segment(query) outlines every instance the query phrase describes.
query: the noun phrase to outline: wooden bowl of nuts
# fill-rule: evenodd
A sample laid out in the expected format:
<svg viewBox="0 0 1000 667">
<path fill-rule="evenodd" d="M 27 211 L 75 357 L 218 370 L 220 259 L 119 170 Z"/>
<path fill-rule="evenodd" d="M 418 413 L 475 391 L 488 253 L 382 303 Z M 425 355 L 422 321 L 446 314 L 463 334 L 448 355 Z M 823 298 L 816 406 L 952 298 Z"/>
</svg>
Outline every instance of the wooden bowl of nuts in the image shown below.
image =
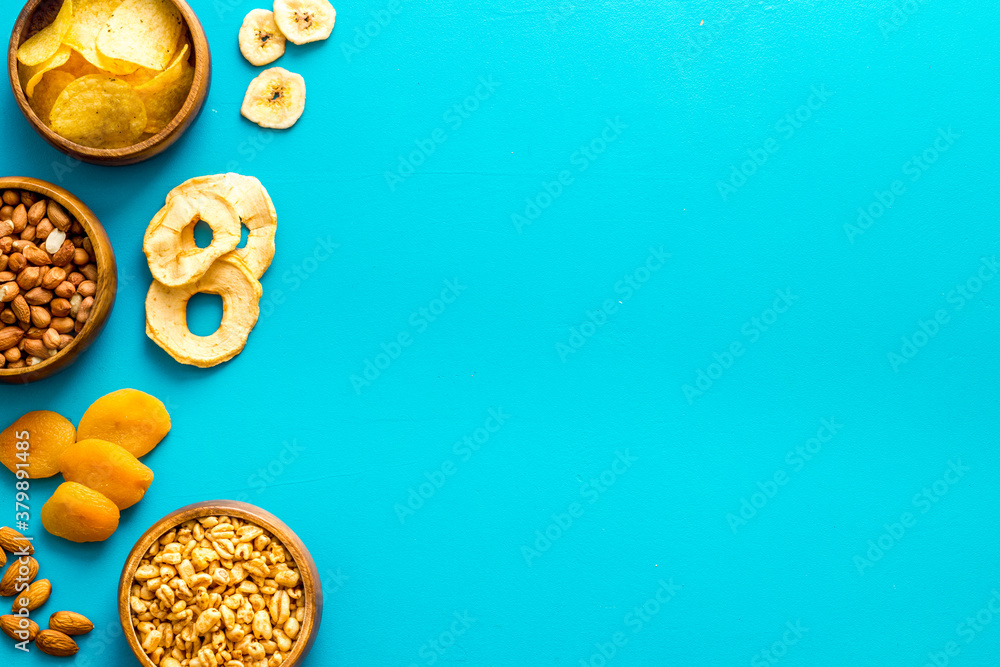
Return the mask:
<svg viewBox="0 0 1000 667">
<path fill-rule="evenodd" d="M 238 501 L 218 500 L 192 504 L 169 514 L 144 533 L 129 554 L 121 575 L 118 601 L 120 618 L 125 636 L 139 663 L 147 667 L 179 667 L 238 664 L 248 667 L 294 667 L 304 659 L 318 634 L 322 613 L 322 588 L 316 565 L 302 541 L 283 522 L 260 508 Z"/>
<path fill-rule="evenodd" d="M 80 161 L 111 166 L 134 164 L 154 157 L 173 145 L 198 118 L 208 94 L 211 81 L 211 56 L 207 36 L 193 9 L 184 0 L 150 1 L 141 6 L 131 2 L 126 11 L 110 13 L 115 3 L 90 3 L 82 9 L 58 0 L 27 0 L 15 23 L 8 48 L 8 75 L 17 105 L 34 130 L 56 149 Z M 68 31 L 62 44 L 50 39 L 27 54 L 21 48 L 46 28 L 64 25 Z"/>
<path fill-rule="evenodd" d="M 92 211 L 65 189 L 41 180 L 24 177 L 0 178 L 0 373 L 0 382 L 14 384 L 31 382 L 51 376 L 69 365 L 96 339 L 110 315 L 117 292 L 117 272 L 114 254 L 106 232 Z"/>
</svg>

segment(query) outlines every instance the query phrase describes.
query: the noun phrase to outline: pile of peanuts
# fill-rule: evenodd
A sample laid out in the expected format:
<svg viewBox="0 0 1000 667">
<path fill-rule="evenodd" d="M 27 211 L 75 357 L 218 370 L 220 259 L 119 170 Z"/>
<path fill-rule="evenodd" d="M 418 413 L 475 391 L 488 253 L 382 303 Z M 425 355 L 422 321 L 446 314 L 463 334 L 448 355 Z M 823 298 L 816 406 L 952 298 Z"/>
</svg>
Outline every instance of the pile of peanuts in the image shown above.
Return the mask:
<svg viewBox="0 0 1000 667">
<path fill-rule="evenodd" d="M 15 368 L 34 365 L 53 356 L 70 344 L 88 320 L 97 292 L 98 271 L 94 249 L 82 226 L 56 202 L 27 191 L 7 190 L 2 192 L 2 206 L 0 210 L 0 341 L 0 367 Z"/>
<path fill-rule="evenodd" d="M 160 537 L 137 566 L 130 592 L 131 619 L 142 648 L 152 662 L 160 667 L 278 667 L 291 650 L 306 616 L 300 575 L 290 554 L 275 538 L 258 526 L 234 517 L 210 516 L 188 521 Z"/>
</svg>

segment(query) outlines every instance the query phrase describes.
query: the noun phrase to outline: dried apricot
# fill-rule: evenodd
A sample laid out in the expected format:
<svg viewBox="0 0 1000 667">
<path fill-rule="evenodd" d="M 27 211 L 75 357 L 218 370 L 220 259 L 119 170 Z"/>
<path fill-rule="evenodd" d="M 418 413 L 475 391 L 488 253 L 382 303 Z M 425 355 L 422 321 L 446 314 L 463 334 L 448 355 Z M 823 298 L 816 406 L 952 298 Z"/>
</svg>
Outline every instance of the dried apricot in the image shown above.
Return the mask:
<svg viewBox="0 0 1000 667">
<path fill-rule="evenodd" d="M 122 447 L 113 443 L 98 439 L 87 439 L 79 441 L 65 450 L 60 459 L 61 472 L 66 480 L 79 483 L 101 493 L 111 500 L 120 509 L 125 509 L 140 501 L 154 478 L 153 472 L 130 453 Z"/>
<path fill-rule="evenodd" d="M 26 470 L 30 479 L 50 477 L 59 472 L 59 458 L 63 451 L 76 440 L 76 432 L 71 422 L 57 413 L 49 411 L 33 411 L 25 414 L 0 433 L 0 462 L 13 472 Z"/>
<path fill-rule="evenodd" d="M 56 490 L 52 496 L 43 506 L 40 513 L 42 523 L 46 530 L 52 534 L 74 542 L 87 542 L 104 541 L 114 533 L 118 526 L 120 514 L 118 507 L 109 499 L 101 493 L 74 482 L 64 482 Z"/>
<path fill-rule="evenodd" d="M 77 435 L 80 440 L 95 438 L 118 444 L 136 457 L 142 457 L 154 448 L 170 430 L 170 418 L 163 403 L 151 395 L 135 389 L 121 389 L 98 399 L 87 409 L 80 421 Z"/>
</svg>

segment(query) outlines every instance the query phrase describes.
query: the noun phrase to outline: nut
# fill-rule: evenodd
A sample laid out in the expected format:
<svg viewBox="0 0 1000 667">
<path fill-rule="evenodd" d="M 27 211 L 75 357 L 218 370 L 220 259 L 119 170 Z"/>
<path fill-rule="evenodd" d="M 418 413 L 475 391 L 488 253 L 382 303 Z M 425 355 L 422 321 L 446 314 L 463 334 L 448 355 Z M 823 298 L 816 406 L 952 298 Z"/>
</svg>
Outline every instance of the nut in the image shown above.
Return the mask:
<svg viewBox="0 0 1000 667">
<path fill-rule="evenodd" d="M 71 656 L 77 653 L 79 648 L 75 641 L 67 635 L 56 630 L 50 629 L 39 631 L 35 639 L 35 643 L 39 650 L 46 654 L 58 657 L 66 657 Z"/>
<path fill-rule="evenodd" d="M 18 294 L 10 303 L 11 305 L 11 309 L 19 322 L 27 322 L 30 320 L 31 312 L 31 308 L 27 303 L 22 295 Z"/>
<path fill-rule="evenodd" d="M 43 275 L 41 286 L 47 289 L 54 289 L 63 282 L 64 282 L 67 276 L 65 269 L 58 267 L 51 267 Z"/>
<path fill-rule="evenodd" d="M 38 574 L 38 564 L 36 560 L 29 556 L 20 556 L 17 558 L 12 559 L 0 582 L 0 596 L 11 596 L 16 593 L 19 584 L 30 584 Z"/>
<path fill-rule="evenodd" d="M 49 290 L 39 287 L 35 287 L 27 292 L 25 295 L 25 300 L 32 305 L 42 305 L 47 304 L 53 299 L 53 293 Z"/>
<path fill-rule="evenodd" d="M 69 611 L 59 611 L 51 615 L 49 619 L 49 628 L 63 633 L 70 636 L 75 636 L 85 634 L 93 630 L 94 626 L 91 621 L 81 614 Z"/>
<path fill-rule="evenodd" d="M 60 230 L 65 231 L 69 230 L 73 221 L 62 207 L 57 202 L 50 200 L 47 206 L 47 216 L 54 226 Z"/>
<path fill-rule="evenodd" d="M 39 627 L 37 623 L 28 618 L 24 618 L 12 615 L 4 615 L 0 617 L 0 630 L 16 641 L 34 641 L 39 631 Z"/>
<path fill-rule="evenodd" d="M 23 331 L 18 327 L 9 326 L 0 329 L 0 351 L 4 351 L 19 344 L 23 337 Z"/>
<path fill-rule="evenodd" d="M 18 593 L 14 600 L 12 607 L 12 613 L 19 614 L 24 610 L 31 611 L 36 609 L 42 605 L 49 597 L 51 593 L 51 584 L 49 580 L 43 579 L 32 582 L 26 591 Z"/>
<path fill-rule="evenodd" d="M 6 303 L 11 301 L 21 292 L 16 282 L 7 282 L 0 286 L 0 302 Z"/>
<path fill-rule="evenodd" d="M 17 531 L 11 528 L 5 526 L 0 528 L 0 549 L 15 554 L 23 551 L 30 555 L 34 554 L 34 548 L 30 541 Z"/>
</svg>

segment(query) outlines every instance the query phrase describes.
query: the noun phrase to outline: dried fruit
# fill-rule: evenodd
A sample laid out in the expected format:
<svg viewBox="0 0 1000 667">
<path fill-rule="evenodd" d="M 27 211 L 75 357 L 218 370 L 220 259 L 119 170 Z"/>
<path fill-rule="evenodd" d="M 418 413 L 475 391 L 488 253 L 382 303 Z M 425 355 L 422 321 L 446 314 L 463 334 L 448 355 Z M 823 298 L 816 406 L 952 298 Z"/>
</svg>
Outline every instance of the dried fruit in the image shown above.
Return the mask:
<svg viewBox="0 0 1000 667">
<path fill-rule="evenodd" d="M 34 581 L 39 569 L 39 565 L 35 559 L 29 556 L 20 556 L 11 560 L 11 562 L 0 581 L 0 596 L 8 597 L 16 594 L 19 586 L 26 586 Z"/>
<path fill-rule="evenodd" d="M 86 411 L 80 421 L 77 437 L 81 440 L 95 438 L 117 444 L 136 457 L 142 457 L 154 448 L 170 430 L 170 418 L 163 403 L 151 395 L 135 389 L 121 389 L 97 399 Z"/>
<path fill-rule="evenodd" d="M 41 520 L 46 530 L 52 534 L 74 542 L 92 542 L 105 540 L 113 534 L 118 526 L 120 513 L 117 506 L 109 499 L 102 494 L 75 482 L 65 482 L 58 487 L 52 496 L 43 506 L 41 512 Z"/>
<path fill-rule="evenodd" d="M 33 411 L 24 415 L 0 433 L 0 462 L 13 472 L 20 470 L 26 471 L 30 479 L 50 477 L 59 472 L 59 458 L 65 449 L 76 440 L 76 432 L 72 424 L 65 418 L 55 412 L 47 411 Z"/>
<path fill-rule="evenodd" d="M 277 215 L 272 201 L 267 191 L 258 179 L 233 173 L 192 178 L 173 189 L 167 196 L 168 201 L 177 197 L 186 197 L 196 193 L 209 192 L 223 196 L 234 208 L 243 226 L 249 230 L 245 246 L 234 250 L 226 256 L 234 256 L 242 260 L 257 279 L 261 278 L 269 266 L 274 256 Z M 193 225 L 183 229 L 181 243 L 185 250 L 196 247 Z"/>
<path fill-rule="evenodd" d="M 153 472 L 123 447 L 107 441 L 92 438 L 79 441 L 64 451 L 60 461 L 61 471 L 67 481 L 77 482 L 97 491 L 109 498 L 120 509 L 125 509 L 140 501 L 153 480 Z"/>
<path fill-rule="evenodd" d="M 91 621 L 81 614 L 69 611 L 60 611 L 52 614 L 49 620 L 49 628 L 63 633 L 70 636 L 83 635 L 93 630 L 94 626 Z"/>
<path fill-rule="evenodd" d="M 28 586 L 27 590 L 15 594 L 14 601 L 12 605 L 12 613 L 21 615 L 25 611 L 32 611 L 36 609 L 46 602 L 51 594 L 51 582 L 45 579 L 35 581 Z"/>
<path fill-rule="evenodd" d="M 201 367 L 210 367 L 229 360 L 241 352 L 259 315 L 259 300 L 263 294 L 260 284 L 242 261 L 232 256 L 216 261 L 205 275 L 194 284 L 169 289 L 156 281 L 152 284 L 146 298 L 146 331 L 148 336 L 177 361 Z M 191 333 L 186 324 L 186 306 L 190 297 L 199 292 L 221 295 L 223 302 L 223 313 L 220 328 L 210 336 L 197 336 Z"/>
<path fill-rule="evenodd" d="M 190 284 L 200 279 L 218 258 L 236 249 L 240 241 L 240 219 L 234 207 L 223 196 L 205 191 L 167 200 L 165 207 L 154 217 L 146 231 L 143 243 L 143 247 L 153 278 L 167 287 L 178 287 Z M 211 227 L 213 234 L 212 242 L 206 248 L 184 248 L 182 241 L 183 231 L 189 227 L 193 228 L 198 221 L 203 221 Z"/>
<path fill-rule="evenodd" d="M 286 38 L 296 44 L 303 44 L 327 39 L 331 34 L 335 24 L 336 12 L 328 0 L 275 0 L 273 7 L 275 21 Z"/>
<path fill-rule="evenodd" d="M 39 631 L 39 625 L 29 618 L 12 615 L 4 615 L 0 617 L 0 629 L 11 638 L 18 642 L 27 641 L 34 641 Z"/>
<path fill-rule="evenodd" d="M 25 553 L 30 555 L 34 553 L 34 548 L 30 540 L 16 530 L 5 526 L 0 528 L 0 548 L 12 554 Z"/>
<path fill-rule="evenodd" d="M 66 657 L 74 655 L 79 651 L 79 647 L 74 640 L 65 634 L 56 630 L 51 629 L 47 629 L 39 632 L 35 639 L 35 643 L 39 650 L 46 654 L 58 657 Z"/>
<path fill-rule="evenodd" d="M 243 116 L 262 127 L 277 129 L 286 129 L 294 125 L 303 113 L 306 99 L 306 88 L 304 79 L 299 75 L 278 66 L 264 71 L 251 82 L 246 93 L 241 110 Z"/>
<path fill-rule="evenodd" d="M 275 21 L 273 12 L 263 9 L 253 9 L 246 15 L 239 33 L 239 47 L 242 54 L 252 65 L 261 66 L 271 63 L 281 57 L 285 53 L 286 38 Z"/>
</svg>

